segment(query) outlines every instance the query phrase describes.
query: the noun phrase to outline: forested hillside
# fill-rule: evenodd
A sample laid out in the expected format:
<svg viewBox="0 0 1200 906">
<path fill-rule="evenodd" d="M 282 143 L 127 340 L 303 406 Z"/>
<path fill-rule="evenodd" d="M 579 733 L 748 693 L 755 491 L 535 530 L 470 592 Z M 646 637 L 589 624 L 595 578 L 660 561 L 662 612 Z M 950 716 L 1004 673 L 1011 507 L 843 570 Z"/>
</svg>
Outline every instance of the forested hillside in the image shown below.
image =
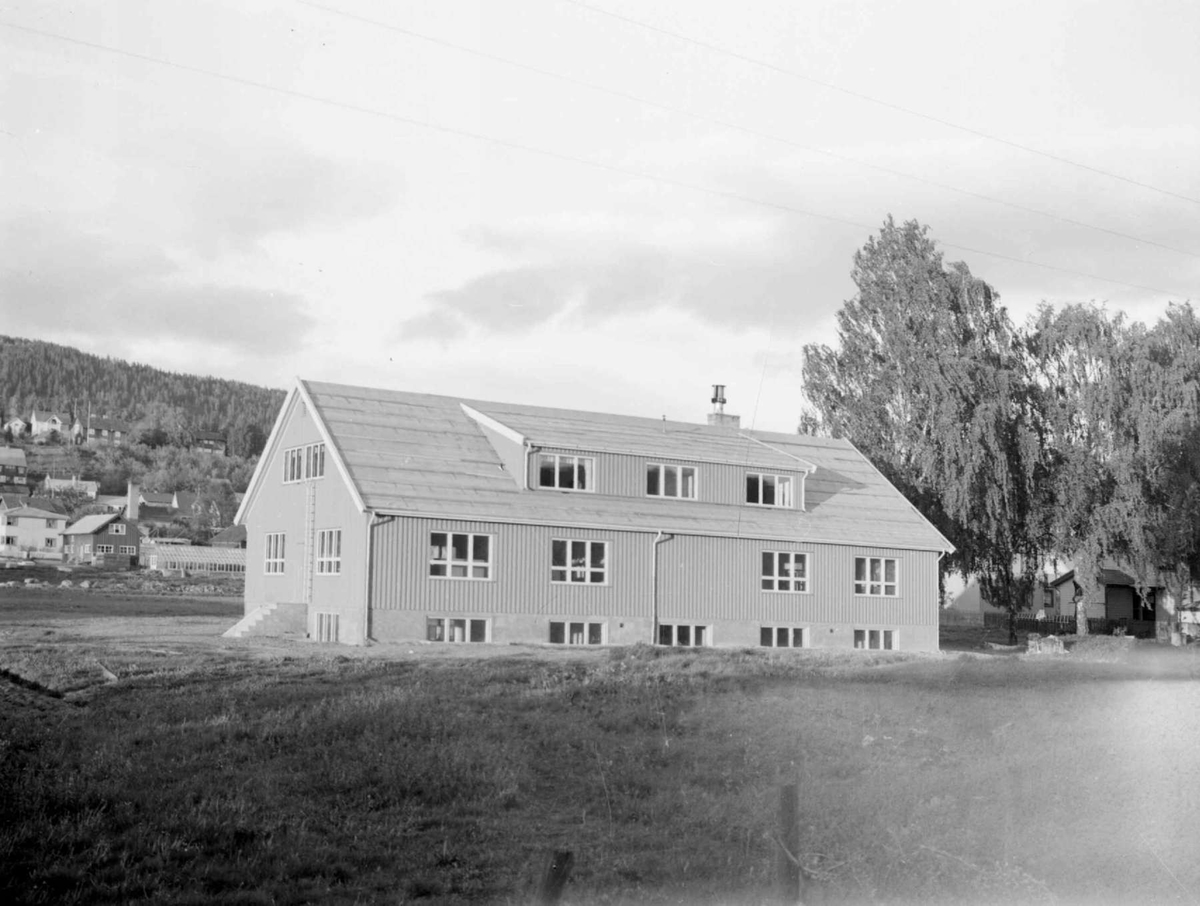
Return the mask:
<svg viewBox="0 0 1200 906">
<path fill-rule="evenodd" d="M 284 397 L 283 391 L 227 380 L 174 373 L 121 360 L 93 355 L 70 347 L 40 341 L 0 336 L 0 398 L 4 420 L 17 415 L 27 419 L 33 408 L 52 410 L 86 420 L 89 406 L 92 415 L 118 419 L 140 429 L 161 428 L 171 443 L 187 443 L 189 433 L 197 431 L 219 431 L 227 437 L 232 452 L 251 456 L 258 450 L 240 449 L 243 441 L 267 436 Z"/>
</svg>

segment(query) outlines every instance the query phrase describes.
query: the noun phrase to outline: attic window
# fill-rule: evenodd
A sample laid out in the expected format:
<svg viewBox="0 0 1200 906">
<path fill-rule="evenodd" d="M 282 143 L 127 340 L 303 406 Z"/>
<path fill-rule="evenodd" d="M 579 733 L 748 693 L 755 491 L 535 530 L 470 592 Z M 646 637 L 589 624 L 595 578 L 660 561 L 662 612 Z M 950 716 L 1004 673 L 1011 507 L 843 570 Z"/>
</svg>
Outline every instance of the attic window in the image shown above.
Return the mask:
<svg viewBox="0 0 1200 906">
<path fill-rule="evenodd" d="M 793 489 L 793 480 L 791 476 L 756 473 L 746 473 L 746 503 L 753 505 L 783 507 L 790 508 L 794 506 Z"/>
<path fill-rule="evenodd" d="M 539 453 L 539 487 L 563 490 L 584 491 L 593 491 L 594 458 L 589 457 Z"/>
<path fill-rule="evenodd" d="M 650 462 L 647 466 L 647 495 L 676 498 L 696 499 L 696 468 L 688 466 L 668 465 Z"/>
</svg>

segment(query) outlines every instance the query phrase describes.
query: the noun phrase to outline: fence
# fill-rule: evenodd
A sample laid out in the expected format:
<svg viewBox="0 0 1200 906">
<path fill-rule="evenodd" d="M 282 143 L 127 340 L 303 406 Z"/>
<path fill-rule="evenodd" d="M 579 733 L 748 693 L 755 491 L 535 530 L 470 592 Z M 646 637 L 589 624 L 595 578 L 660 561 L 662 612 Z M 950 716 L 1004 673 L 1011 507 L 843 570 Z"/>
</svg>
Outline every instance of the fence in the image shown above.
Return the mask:
<svg viewBox="0 0 1200 906">
<path fill-rule="evenodd" d="M 1132 620 L 1125 618 L 1111 620 L 1102 618 L 1088 618 L 1088 633 L 1098 635 L 1113 635 L 1115 630 L 1123 629 L 1127 635 L 1143 638 L 1153 638 L 1156 634 L 1156 625 L 1154 621 Z M 1047 618 L 1041 621 L 1030 615 L 1021 615 L 1016 618 L 1015 624 L 1017 631 L 1028 632 L 1036 632 L 1046 635 L 1072 635 L 1076 633 L 1076 620 L 1075 616 Z M 1005 613 L 984 614 L 984 627 L 991 629 L 1007 630 L 1009 626 L 1009 615 Z"/>
</svg>

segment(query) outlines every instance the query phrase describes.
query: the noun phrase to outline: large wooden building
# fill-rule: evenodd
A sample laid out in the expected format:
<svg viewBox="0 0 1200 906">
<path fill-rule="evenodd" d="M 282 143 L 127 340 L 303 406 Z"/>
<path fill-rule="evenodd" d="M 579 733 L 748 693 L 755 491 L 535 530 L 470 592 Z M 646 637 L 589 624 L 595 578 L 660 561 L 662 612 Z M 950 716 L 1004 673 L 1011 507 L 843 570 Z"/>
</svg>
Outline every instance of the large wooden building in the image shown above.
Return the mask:
<svg viewBox="0 0 1200 906">
<path fill-rule="evenodd" d="M 938 649 L 938 559 L 953 547 L 853 446 L 843 440 L 745 430 L 719 405 L 704 425 L 298 381 L 284 403 L 235 521 L 247 529 L 246 617 L 230 634 L 288 628 L 321 641 L 527 642 L 612 645 L 642 642 L 667 645 Z"/>
</svg>

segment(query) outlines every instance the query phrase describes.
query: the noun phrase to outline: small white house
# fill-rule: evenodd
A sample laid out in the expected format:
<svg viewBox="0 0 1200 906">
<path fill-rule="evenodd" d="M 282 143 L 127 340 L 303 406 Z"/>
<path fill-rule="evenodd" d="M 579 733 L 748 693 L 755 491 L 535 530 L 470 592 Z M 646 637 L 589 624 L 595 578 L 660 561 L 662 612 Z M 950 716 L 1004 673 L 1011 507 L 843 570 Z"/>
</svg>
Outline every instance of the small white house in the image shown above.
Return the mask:
<svg viewBox="0 0 1200 906">
<path fill-rule="evenodd" d="M 62 559 L 62 533 L 68 521 L 62 514 L 27 506 L 23 506 L 0 513 L 0 533 L 3 543 L 0 547 L 0 555 L 8 557 L 28 557 L 40 559 Z"/>
</svg>

